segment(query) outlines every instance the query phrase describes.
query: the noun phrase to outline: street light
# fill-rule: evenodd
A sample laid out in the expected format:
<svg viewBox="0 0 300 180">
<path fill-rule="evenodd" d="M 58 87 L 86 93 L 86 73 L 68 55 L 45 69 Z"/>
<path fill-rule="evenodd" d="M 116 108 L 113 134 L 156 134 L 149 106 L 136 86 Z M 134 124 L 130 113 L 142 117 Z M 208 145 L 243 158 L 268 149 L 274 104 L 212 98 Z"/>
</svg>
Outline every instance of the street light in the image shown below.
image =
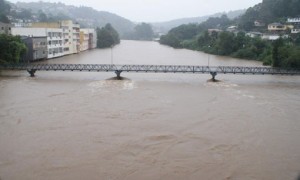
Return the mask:
<svg viewBox="0 0 300 180">
<path fill-rule="evenodd" d="M 208 54 L 208 68 L 210 65 L 210 54 Z"/>
<path fill-rule="evenodd" d="M 208 56 L 208 68 L 210 65 L 210 54 L 208 53 L 207 52 Z M 211 47 L 209 46 L 208 46 L 209 48 Z"/>
<path fill-rule="evenodd" d="M 113 64 L 113 46 L 111 46 L 111 64 Z"/>
</svg>

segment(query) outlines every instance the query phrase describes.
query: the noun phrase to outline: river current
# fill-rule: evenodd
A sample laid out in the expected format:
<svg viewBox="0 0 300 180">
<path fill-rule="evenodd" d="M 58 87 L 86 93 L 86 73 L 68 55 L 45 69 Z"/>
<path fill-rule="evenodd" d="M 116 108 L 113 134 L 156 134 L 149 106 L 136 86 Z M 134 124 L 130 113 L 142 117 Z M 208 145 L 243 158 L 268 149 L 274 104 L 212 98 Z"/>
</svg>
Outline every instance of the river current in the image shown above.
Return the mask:
<svg viewBox="0 0 300 180">
<path fill-rule="evenodd" d="M 211 75 L 193 74 L 164 74 L 122 73 L 124 81 L 112 80 L 114 73 L 62 72 L 46 72 L 38 71 L 33 79 L 27 72 L 0 72 L 0 180 L 79 180 L 83 179 L 94 180 L 179 180 L 183 179 L 194 180 L 202 179 L 207 180 L 296 180 L 300 172 L 300 78 L 295 76 L 277 76 L 225 75 L 219 74 L 216 78 L 221 82 L 215 83 L 208 81 Z M 42 62 L 43 63 L 122 64 L 201 65 L 256 66 L 262 66 L 259 62 L 209 55 L 199 52 L 169 48 L 154 42 L 122 41 L 121 44 L 111 49 L 88 51 Z"/>
</svg>

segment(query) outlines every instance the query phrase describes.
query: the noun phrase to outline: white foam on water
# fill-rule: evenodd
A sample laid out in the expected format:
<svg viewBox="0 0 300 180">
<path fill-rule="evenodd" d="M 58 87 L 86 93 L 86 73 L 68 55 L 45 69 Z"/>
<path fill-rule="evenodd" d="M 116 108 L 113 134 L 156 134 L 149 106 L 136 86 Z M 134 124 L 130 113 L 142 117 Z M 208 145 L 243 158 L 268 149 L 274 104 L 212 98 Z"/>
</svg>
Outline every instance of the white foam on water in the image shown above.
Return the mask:
<svg viewBox="0 0 300 180">
<path fill-rule="evenodd" d="M 128 90 L 132 90 L 136 88 L 136 84 L 135 82 L 126 80 L 126 81 L 108 80 L 104 80 L 102 81 L 98 81 L 92 82 L 88 84 L 89 90 L 94 93 L 94 92 L 105 91 L 113 89 Z"/>
</svg>

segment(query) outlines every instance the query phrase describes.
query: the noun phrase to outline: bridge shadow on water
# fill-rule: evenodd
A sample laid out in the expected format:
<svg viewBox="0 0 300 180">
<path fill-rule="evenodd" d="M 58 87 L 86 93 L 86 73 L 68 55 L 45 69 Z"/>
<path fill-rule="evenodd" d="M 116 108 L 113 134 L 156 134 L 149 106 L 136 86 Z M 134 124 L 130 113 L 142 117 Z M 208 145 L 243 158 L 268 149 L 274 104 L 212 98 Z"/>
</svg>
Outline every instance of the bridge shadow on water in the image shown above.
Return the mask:
<svg viewBox="0 0 300 180">
<path fill-rule="evenodd" d="M 111 77 L 113 78 L 109 78 L 105 80 L 112 80 L 125 81 L 131 80 L 131 79 L 124 77 Z"/>
<path fill-rule="evenodd" d="M 211 82 L 216 83 L 221 82 L 223 81 L 219 80 L 211 78 L 212 79 L 208 79 L 207 82 Z"/>
</svg>

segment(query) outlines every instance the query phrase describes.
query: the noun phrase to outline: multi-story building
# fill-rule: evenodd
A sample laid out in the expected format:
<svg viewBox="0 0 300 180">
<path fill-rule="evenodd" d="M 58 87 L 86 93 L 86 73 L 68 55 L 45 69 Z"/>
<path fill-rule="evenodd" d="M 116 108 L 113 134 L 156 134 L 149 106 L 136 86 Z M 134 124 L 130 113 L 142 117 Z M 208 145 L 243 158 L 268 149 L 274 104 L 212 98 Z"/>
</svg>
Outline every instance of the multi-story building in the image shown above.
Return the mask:
<svg viewBox="0 0 300 180">
<path fill-rule="evenodd" d="M 17 28 L 13 28 L 13 35 L 18 35 L 32 37 L 47 37 L 47 57 L 48 59 L 76 53 L 90 49 L 96 48 L 97 42 L 97 35 L 95 29 L 83 29 L 80 32 L 80 24 L 74 23 L 70 20 L 65 20 L 65 21 L 46 23 L 42 22 L 36 23 L 31 23 L 29 27 Z"/>
<path fill-rule="evenodd" d="M 48 50 L 48 59 L 62 56 L 64 55 L 63 47 L 64 49 L 63 42 L 63 34 L 62 29 L 54 28 L 47 28 L 47 32 Z"/>
<path fill-rule="evenodd" d="M 62 56 L 64 55 L 63 48 L 63 42 L 62 29 L 54 28 L 12 28 L 12 34 L 15 35 L 25 36 L 32 37 L 47 37 L 47 57 L 48 59 Z"/>
<path fill-rule="evenodd" d="M 81 29 L 80 32 L 80 41 L 81 51 L 84 51 L 89 49 L 93 49 L 97 47 L 97 34 L 95 29 Z"/>
<path fill-rule="evenodd" d="M 5 23 L 0 22 L 0 34 L 7 34 L 7 35 L 11 34 L 11 29 L 13 25 Z"/>
<path fill-rule="evenodd" d="M 288 18 L 287 22 L 291 23 L 295 23 L 300 24 L 300 17 L 296 18 Z"/>
<path fill-rule="evenodd" d="M 297 34 L 300 33 L 300 18 L 299 17 L 297 18 L 288 18 L 287 22 L 293 24 L 294 26 L 295 27 L 291 29 L 291 33 L 293 34 Z"/>
<path fill-rule="evenodd" d="M 27 47 L 27 52 L 21 58 L 21 62 L 26 63 L 32 62 L 34 61 L 46 59 L 48 57 L 47 54 L 48 49 L 47 46 L 47 38 L 46 36 L 42 37 L 36 37 L 22 36 L 21 39 L 26 45 Z"/>
<path fill-rule="evenodd" d="M 89 29 L 89 49 L 93 49 L 97 47 L 97 34 L 95 29 Z"/>
<path fill-rule="evenodd" d="M 65 55 L 77 53 L 81 52 L 80 51 L 80 26 L 79 24 L 75 24 L 70 20 L 60 21 L 60 25 L 63 31 L 64 47 L 64 51 Z"/>
<path fill-rule="evenodd" d="M 31 26 L 33 28 L 60 28 L 60 23 L 58 22 L 34 22 L 36 23 L 32 23 Z"/>
<path fill-rule="evenodd" d="M 32 27 L 54 28 L 57 28 L 62 29 L 63 49 L 64 55 L 74 54 L 75 53 L 79 53 L 80 51 L 80 25 L 76 23 L 72 23 L 74 22 L 71 20 L 63 20 L 65 21 L 47 23 L 45 22 L 34 23 L 33 22 Z"/>
<path fill-rule="evenodd" d="M 73 48 L 73 53 L 79 53 L 80 51 L 80 25 L 78 24 L 73 24 L 72 29 L 73 27 L 73 44 L 72 42 Z"/>
<path fill-rule="evenodd" d="M 80 51 L 85 51 L 89 49 L 89 41 L 90 43 L 89 38 L 90 40 L 89 34 L 90 36 L 89 31 L 89 29 L 81 29 L 80 32 Z"/>
</svg>

